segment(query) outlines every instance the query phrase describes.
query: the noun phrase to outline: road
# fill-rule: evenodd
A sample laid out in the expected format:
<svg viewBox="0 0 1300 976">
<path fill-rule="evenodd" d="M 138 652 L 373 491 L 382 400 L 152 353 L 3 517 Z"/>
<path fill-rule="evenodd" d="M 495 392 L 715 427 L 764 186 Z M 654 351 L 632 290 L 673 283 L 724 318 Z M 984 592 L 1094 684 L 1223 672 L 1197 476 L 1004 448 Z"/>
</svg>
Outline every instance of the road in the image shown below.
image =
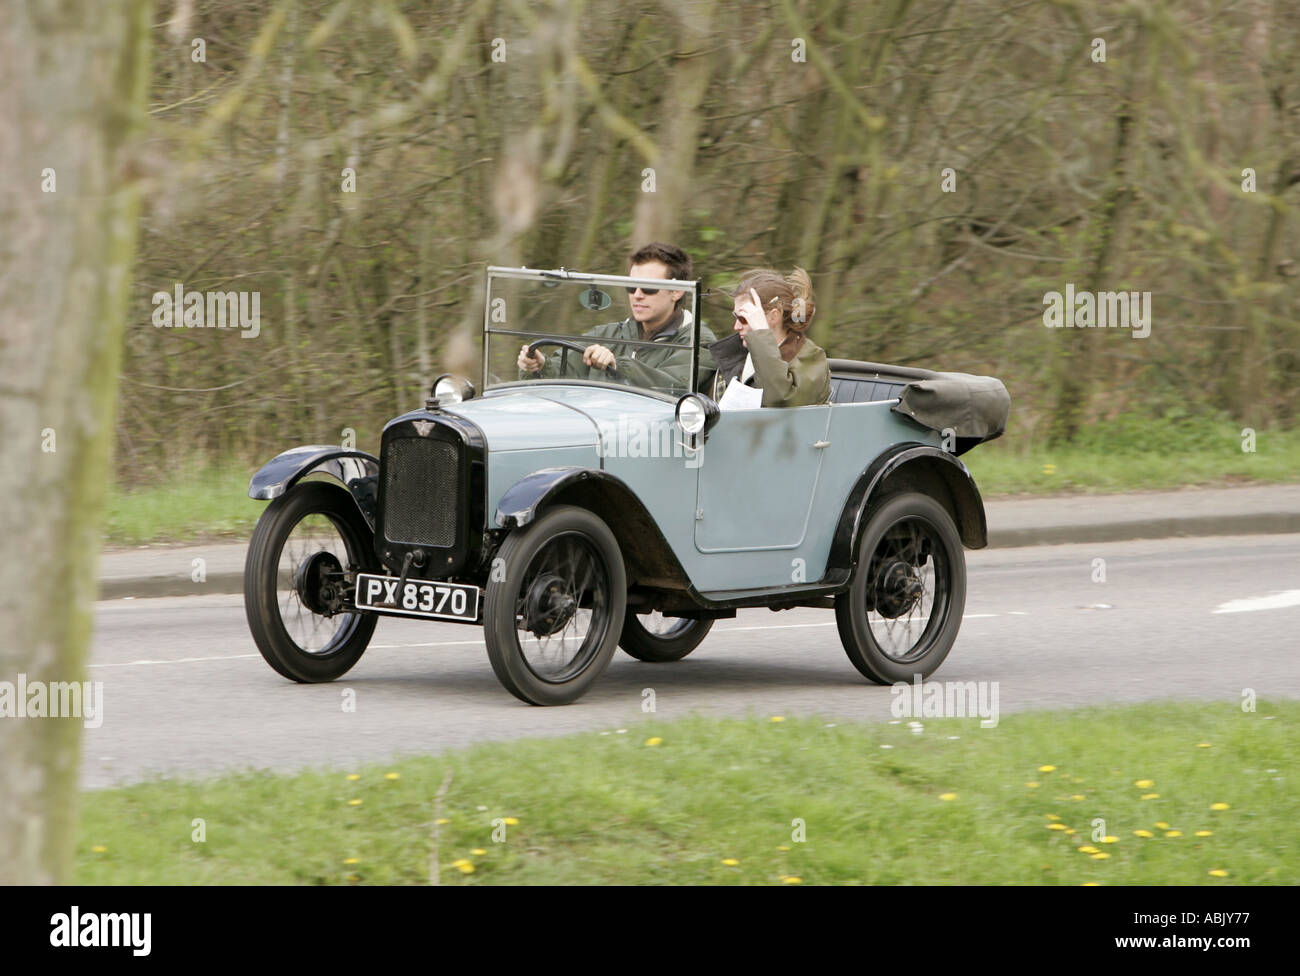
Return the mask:
<svg viewBox="0 0 1300 976">
<path fill-rule="evenodd" d="M 483 741 L 623 728 L 645 719 L 643 690 L 654 689 L 655 718 L 670 719 L 693 713 L 730 716 L 809 715 L 872 721 L 890 719 L 891 691 L 864 681 L 842 653 L 831 610 L 743 611 L 733 620 L 719 621 L 701 647 L 682 663 L 652 666 L 619 654 L 593 691 L 573 706 L 537 709 L 518 702 L 500 687 L 488 663 L 479 628 L 389 618 L 380 622 L 370 649 L 351 672 L 333 685 L 296 685 L 278 677 L 261 659 L 248 633 L 239 595 L 107 600 L 97 605 L 89 678 L 103 683 L 104 721 L 84 732 L 82 785 L 91 789 L 164 775 L 199 778 L 237 769 L 343 768 L 404 754 L 430 753 Z M 1262 698 L 1300 698 L 1300 534 L 1078 544 L 969 552 L 966 618 L 955 646 L 933 681 L 998 681 L 999 712 L 1160 699 L 1239 701 L 1246 687 Z M 1105 582 L 1095 582 L 1095 559 L 1104 559 Z M 355 711 L 342 708 L 346 689 L 355 693 Z"/>
</svg>

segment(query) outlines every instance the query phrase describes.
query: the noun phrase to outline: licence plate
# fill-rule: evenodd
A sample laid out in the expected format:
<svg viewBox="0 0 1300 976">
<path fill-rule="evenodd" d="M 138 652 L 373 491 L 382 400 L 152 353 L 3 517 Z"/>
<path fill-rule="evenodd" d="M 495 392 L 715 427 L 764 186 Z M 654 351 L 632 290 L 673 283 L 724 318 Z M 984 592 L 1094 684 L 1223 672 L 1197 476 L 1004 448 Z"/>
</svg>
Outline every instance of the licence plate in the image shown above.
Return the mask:
<svg viewBox="0 0 1300 976">
<path fill-rule="evenodd" d="M 358 573 L 355 601 L 356 608 L 410 616 L 476 622 L 479 617 L 480 589 L 476 586 L 433 581 L 409 580 L 403 585 L 399 577 Z"/>
</svg>

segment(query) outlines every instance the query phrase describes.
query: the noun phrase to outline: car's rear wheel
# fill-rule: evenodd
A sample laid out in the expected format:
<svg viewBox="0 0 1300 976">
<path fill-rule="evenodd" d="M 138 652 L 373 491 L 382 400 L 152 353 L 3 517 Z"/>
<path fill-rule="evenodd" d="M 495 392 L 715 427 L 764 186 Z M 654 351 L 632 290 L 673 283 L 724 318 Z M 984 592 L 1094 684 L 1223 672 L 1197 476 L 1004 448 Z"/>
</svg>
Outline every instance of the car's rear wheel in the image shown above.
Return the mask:
<svg viewBox="0 0 1300 976">
<path fill-rule="evenodd" d="M 246 558 L 244 577 L 245 610 L 252 635 L 265 661 L 283 677 L 305 683 L 331 681 L 346 673 L 364 653 L 378 620 L 374 615 L 342 610 L 343 574 L 373 568 L 373 535 L 346 489 L 323 482 L 304 482 L 266 506 L 255 528 Z"/>
<path fill-rule="evenodd" d="M 709 633 L 714 621 L 710 619 L 691 619 L 664 615 L 656 610 L 650 613 L 626 613 L 619 644 L 626 653 L 642 662 L 665 663 L 681 660 L 695 649 Z"/>
<path fill-rule="evenodd" d="M 490 664 L 504 687 L 521 700 L 536 705 L 570 704 L 587 691 L 607 667 L 618 643 L 626 605 L 626 580 L 623 559 L 615 537 L 603 521 L 585 509 L 563 505 L 549 511 L 532 524 L 509 535 L 498 550 L 499 566 L 485 587 L 484 630 Z"/>
<path fill-rule="evenodd" d="M 843 646 L 852 664 L 871 681 L 885 685 L 931 675 L 941 664 L 956 638 L 965 604 L 966 578 L 964 555 L 958 533 L 948 510 L 930 497 L 916 493 L 904 493 L 885 498 L 872 513 L 860 539 L 857 566 L 848 591 L 836 597 L 836 619 Z"/>
</svg>

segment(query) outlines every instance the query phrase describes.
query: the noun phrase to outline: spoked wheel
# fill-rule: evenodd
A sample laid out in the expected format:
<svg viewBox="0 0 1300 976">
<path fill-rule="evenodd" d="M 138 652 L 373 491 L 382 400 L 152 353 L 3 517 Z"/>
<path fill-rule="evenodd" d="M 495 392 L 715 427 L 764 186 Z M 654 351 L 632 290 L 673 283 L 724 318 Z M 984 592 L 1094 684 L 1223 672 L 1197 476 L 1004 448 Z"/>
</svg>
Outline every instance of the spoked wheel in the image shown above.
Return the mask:
<svg viewBox="0 0 1300 976">
<path fill-rule="evenodd" d="M 306 482 L 268 504 L 257 524 L 247 554 L 244 577 L 245 610 L 253 638 L 267 663 L 281 675 L 299 682 L 332 681 L 348 671 L 364 652 L 376 626 L 377 616 L 342 609 L 346 575 L 374 568 L 372 533 L 346 490 L 324 482 Z"/>
<path fill-rule="evenodd" d="M 644 662 L 663 663 L 681 660 L 695 649 L 709 633 L 714 621 L 710 619 L 692 619 L 662 615 L 658 610 L 648 613 L 626 613 L 619 643 L 623 650 L 633 657 Z"/>
<path fill-rule="evenodd" d="M 493 574 L 487 585 L 484 604 L 484 628 L 489 660 L 499 680 L 517 698 L 534 705 L 568 704 L 582 695 L 607 667 L 617 645 L 626 605 L 625 569 L 618 543 L 604 522 L 584 509 L 565 506 L 549 511 L 531 525 L 508 536 L 498 552 L 503 572 Z"/>
<path fill-rule="evenodd" d="M 932 498 L 914 492 L 887 498 L 871 516 L 861 538 L 856 570 L 848 591 L 836 598 L 836 618 L 841 639 L 849 659 L 862 674 L 876 683 L 887 684 L 930 675 L 940 666 L 956 638 L 964 608 L 966 584 L 964 555 L 958 533 L 948 512 Z"/>
</svg>

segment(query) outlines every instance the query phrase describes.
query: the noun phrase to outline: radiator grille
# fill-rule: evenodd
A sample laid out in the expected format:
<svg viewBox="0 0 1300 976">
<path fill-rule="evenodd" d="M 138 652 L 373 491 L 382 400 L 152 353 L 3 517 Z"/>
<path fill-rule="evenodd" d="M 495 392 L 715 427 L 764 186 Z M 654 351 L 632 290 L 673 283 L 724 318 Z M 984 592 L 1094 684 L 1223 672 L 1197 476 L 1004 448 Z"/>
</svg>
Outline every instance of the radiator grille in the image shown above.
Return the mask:
<svg viewBox="0 0 1300 976">
<path fill-rule="evenodd" d="M 388 442 L 382 461 L 384 487 L 383 533 L 390 542 L 443 547 L 452 547 L 456 544 L 458 516 L 461 508 L 460 489 L 459 451 L 456 444 L 426 438 L 396 438 Z"/>
</svg>

